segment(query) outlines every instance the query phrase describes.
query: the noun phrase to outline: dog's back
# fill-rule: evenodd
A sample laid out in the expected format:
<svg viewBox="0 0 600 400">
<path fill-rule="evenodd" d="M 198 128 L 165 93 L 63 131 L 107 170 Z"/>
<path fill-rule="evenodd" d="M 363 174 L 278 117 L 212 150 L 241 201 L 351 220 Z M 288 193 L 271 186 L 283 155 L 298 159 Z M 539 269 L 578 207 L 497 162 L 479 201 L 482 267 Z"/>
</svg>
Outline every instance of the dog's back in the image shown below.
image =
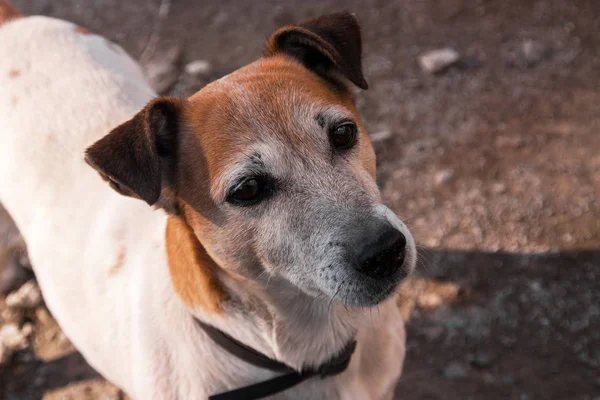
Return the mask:
<svg viewBox="0 0 600 400">
<path fill-rule="evenodd" d="M 130 307 L 126 306 L 126 283 L 136 271 L 121 272 L 130 264 L 141 262 L 128 259 L 120 250 L 125 243 L 130 248 L 141 242 L 161 243 L 156 237 L 162 238 L 164 227 L 158 219 L 162 217 L 141 202 L 120 196 L 110 189 L 84 161 L 84 150 L 116 126 L 130 117 L 155 95 L 146 83 L 138 66 L 122 49 L 101 37 L 71 23 L 44 17 L 22 17 L 10 11 L 6 2 L 0 0 L 0 135 L 0 201 L 12 216 L 25 239 L 35 272 L 49 307 L 69 337 L 85 356 L 92 343 L 108 342 L 127 361 L 127 348 L 117 348 L 128 340 L 115 340 L 115 335 L 129 336 Z M 101 362 L 93 366 L 118 383 L 120 379 L 127 379 L 128 370 L 103 371 Z M 113 315 L 111 330 L 107 330 L 102 316 Z M 102 338 L 91 340 L 86 339 L 94 334 Z"/>
</svg>

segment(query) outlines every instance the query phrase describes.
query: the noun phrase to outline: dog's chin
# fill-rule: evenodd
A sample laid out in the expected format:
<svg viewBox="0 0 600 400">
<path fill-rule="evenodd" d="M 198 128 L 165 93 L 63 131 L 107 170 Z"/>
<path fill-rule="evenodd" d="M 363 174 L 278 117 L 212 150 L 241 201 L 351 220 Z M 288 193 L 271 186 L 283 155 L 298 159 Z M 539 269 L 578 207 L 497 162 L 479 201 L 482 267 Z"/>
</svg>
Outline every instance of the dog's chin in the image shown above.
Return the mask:
<svg viewBox="0 0 600 400">
<path fill-rule="evenodd" d="M 410 265 L 402 265 L 392 275 L 382 279 L 375 279 L 352 271 L 345 273 L 346 277 L 342 279 L 337 279 L 334 285 L 322 285 L 322 291 L 324 296 L 332 303 L 338 303 L 348 307 L 371 307 L 376 306 L 385 301 L 398 292 L 401 284 L 404 280 L 412 271 L 413 267 Z"/>
</svg>

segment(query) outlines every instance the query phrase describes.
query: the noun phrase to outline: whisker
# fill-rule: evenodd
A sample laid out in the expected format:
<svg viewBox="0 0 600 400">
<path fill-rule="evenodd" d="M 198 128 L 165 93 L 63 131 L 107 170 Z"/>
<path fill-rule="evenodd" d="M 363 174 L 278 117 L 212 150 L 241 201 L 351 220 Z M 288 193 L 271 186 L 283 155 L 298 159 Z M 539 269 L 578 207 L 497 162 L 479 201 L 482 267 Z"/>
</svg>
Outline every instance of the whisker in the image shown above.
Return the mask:
<svg viewBox="0 0 600 400">
<path fill-rule="evenodd" d="M 330 309 L 333 302 L 335 298 L 341 289 L 342 287 L 340 286 L 337 290 L 333 296 L 333 297 L 330 298 L 328 306 L 328 314 L 330 313 Z"/>
</svg>

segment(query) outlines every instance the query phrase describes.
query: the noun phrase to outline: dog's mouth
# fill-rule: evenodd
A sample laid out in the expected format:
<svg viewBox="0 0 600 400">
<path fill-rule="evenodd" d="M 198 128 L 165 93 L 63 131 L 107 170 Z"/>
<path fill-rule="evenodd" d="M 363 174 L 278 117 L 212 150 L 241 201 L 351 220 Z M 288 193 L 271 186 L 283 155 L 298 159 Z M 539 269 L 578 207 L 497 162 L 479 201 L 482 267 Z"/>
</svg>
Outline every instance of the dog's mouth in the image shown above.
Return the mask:
<svg viewBox="0 0 600 400">
<path fill-rule="evenodd" d="M 340 300 L 346 305 L 363 307 L 374 306 L 379 304 L 387 299 L 399 290 L 399 287 L 403 280 L 407 278 L 412 271 L 412 267 L 404 263 L 392 272 L 384 277 L 365 277 L 363 276 L 355 277 L 354 282 L 350 281 L 343 284 L 345 288 L 337 288 L 342 294 Z"/>
</svg>

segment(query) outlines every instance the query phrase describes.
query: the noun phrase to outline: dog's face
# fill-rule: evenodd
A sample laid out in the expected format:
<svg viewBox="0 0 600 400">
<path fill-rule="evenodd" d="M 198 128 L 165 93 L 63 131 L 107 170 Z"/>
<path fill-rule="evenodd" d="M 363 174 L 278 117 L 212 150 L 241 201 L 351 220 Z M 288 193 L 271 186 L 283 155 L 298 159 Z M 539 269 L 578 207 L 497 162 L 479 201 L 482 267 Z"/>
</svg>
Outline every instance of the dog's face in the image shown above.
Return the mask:
<svg viewBox="0 0 600 400">
<path fill-rule="evenodd" d="M 188 224 L 207 253 L 221 269 L 255 280 L 283 279 L 310 295 L 331 298 L 349 305 L 374 305 L 385 299 L 414 267 L 416 255 L 414 242 L 409 231 L 381 202 L 375 179 L 375 154 L 355 108 L 347 80 L 366 88 L 360 65 L 360 35 L 356 20 L 348 14 L 338 14 L 309 21 L 299 26 L 282 28 L 270 37 L 265 57 L 209 85 L 187 100 L 159 99 L 151 103 L 133 119 L 115 130 L 88 150 L 88 161 L 121 193 L 141 198 L 176 215 Z"/>
</svg>

